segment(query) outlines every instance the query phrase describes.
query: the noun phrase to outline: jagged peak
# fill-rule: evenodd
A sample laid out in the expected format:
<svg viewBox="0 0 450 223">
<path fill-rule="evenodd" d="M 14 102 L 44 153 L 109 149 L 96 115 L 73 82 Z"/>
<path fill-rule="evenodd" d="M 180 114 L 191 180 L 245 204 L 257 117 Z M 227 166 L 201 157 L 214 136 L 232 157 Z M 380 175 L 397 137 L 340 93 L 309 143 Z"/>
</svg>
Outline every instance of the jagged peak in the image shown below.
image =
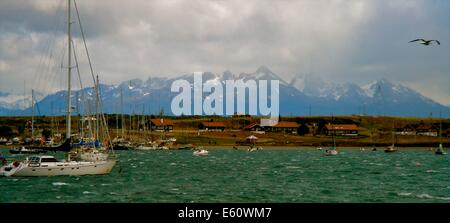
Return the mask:
<svg viewBox="0 0 450 223">
<path fill-rule="evenodd" d="M 255 73 L 263 73 L 270 74 L 274 74 L 268 67 L 261 65 L 263 66 L 261 66 L 257 69 Z"/>
</svg>

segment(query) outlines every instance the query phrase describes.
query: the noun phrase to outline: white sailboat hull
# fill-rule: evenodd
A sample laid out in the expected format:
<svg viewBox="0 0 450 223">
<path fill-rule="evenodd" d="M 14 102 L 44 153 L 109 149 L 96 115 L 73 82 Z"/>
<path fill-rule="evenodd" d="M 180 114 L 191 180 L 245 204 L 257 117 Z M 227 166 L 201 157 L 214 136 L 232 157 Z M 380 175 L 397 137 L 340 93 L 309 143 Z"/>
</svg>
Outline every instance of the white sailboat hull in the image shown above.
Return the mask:
<svg viewBox="0 0 450 223">
<path fill-rule="evenodd" d="M 330 156 L 334 156 L 338 155 L 338 151 L 336 150 L 328 150 L 325 155 Z"/>
<path fill-rule="evenodd" d="M 5 176 L 22 177 L 45 176 L 70 176 L 93 175 L 102 175 L 110 173 L 116 163 L 116 160 L 105 160 L 107 161 L 85 162 L 65 162 L 60 164 L 54 165 L 47 165 L 34 166 L 27 163 L 22 163 L 17 167 L 9 171 L 4 173 Z"/>
<path fill-rule="evenodd" d="M 195 151 L 194 150 L 193 155 L 198 156 L 207 156 L 209 153 L 209 151 L 205 150 L 198 150 L 200 151 Z"/>
</svg>

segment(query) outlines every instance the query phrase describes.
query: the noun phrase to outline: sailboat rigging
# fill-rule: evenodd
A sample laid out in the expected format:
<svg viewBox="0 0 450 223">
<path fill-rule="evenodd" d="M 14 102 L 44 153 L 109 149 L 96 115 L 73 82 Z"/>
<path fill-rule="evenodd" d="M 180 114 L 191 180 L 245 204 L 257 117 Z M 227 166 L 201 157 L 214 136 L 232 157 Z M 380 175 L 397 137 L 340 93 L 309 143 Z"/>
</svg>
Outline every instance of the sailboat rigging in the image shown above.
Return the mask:
<svg viewBox="0 0 450 223">
<path fill-rule="evenodd" d="M 6 176 L 50 176 L 73 175 L 98 175 L 110 173 L 118 160 L 109 157 L 109 148 L 111 147 L 109 134 L 104 115 L 100 115 L 101 105 L 99 94 L 99 82 L 97 76 L 97 80 L 93 79 L 96 93 L 96 113 L 97 119 L 96 132 L 97 140 L 99 139 L 100 123 L 99 118 L 102 117 L 103 132 L 106 144 L 105 153 L 98 151 L 96 146 L 88 148 L 88 146 L 83 146 L 83 150 L 87 148 L 90 150 L 84 150 L 76 154 L 81 156 L 74 157 L 72 152 L 68 153 L 65 160 L 60 161 L 52 156 L 35 156 L 27 157 L 25 161 L 11 163 L 2 169 L 2 174 Z M 71 33 L 71 5 L 72 0 L 68 0 L 68 28 L 67 32 L 68 36 L 68 75 L 67 95 L 66 100 L 67 104 L 66 125 L 66 136 L 65 142 L 60 146 L 52 149 L 66 152 L 72 148 L 71 141 L 72 136 L 71 131 L 71 112 L 72 108 L 71 97 L 72 63 L 72 49 L 73 43 Z M 87 52 L 87 48 L 82 28 L 77 6 L 75 0 L 73 0 L 81 30 L 84 44 Z M 93 71 L 88 52 L 87 53 L 92 75 L 93 77 Z"/>
<path fill-rule="evenodd" d="M 437 155 L 442 155 L 446 154 L 443 147 L 442 142 L 442 115 L 440 110 L 440 120 L 439 137 L 439 145 L 438 147 L 434 149 L 434 153 Z"/>
<path fill-rule="evenodd" d="M 332 115 L 332 124 L 330 125 L 331 127 L 333 143 L 333 147 L 329 149 L 326 149 L 325 152 L 326 152 L 325 155 L 332 156 L 338 155 L 339 151 L 338 153 L 336 145 L 335 132 L 336 130 L 334 125 L 333 124 L 334 118 Z"/>
<path fill-rule="evenodd" d="M 395 135 L 394 131 L 395 127 L 395 122 L 393 119 L 392 130 L 391 128 L 392 141 L 392 145 L 387 147 L 384 151 L 387 153 L 397 152 L 398 151 L 395 146 Z"/>
</svg>

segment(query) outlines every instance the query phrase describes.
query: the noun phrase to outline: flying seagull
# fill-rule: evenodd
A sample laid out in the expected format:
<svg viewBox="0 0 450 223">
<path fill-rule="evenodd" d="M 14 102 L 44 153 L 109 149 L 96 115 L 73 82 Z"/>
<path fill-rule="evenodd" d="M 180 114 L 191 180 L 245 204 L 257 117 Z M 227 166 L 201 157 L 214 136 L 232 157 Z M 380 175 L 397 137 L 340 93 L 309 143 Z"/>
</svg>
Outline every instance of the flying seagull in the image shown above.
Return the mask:
<svg viewBox="0 0 450 223">
<path fill-rule="evenodd" d="M 428 45 L 427 46 L 431 44 L 432 44 L 433 41 L 437 43 L 439 46 L 440 44 L 441 43 L 437 40 L 431 40 L 419 39 L 415 39 L 417 40 L 413 40 L 408 43 L 420 41 L 419 43 L 424 45 Z"/>
</svg>

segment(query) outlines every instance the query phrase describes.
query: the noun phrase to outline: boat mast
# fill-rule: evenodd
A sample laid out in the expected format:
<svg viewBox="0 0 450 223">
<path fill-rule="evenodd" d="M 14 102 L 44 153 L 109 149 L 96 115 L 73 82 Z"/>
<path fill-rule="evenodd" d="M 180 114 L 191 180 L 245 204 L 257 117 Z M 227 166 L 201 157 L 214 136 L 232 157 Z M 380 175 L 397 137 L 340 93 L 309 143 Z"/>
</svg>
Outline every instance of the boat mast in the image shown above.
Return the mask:
<svg viewBox="0 0 450 223">
<path fill-rule="evenodd" d="M 121 87 L 120 101 L 120 105 L 121 119 L 121 128 L 122 138 L 124 138 L 124 123 L 123 108 L 123 88 Z"/>
<path fill-rule="evenodd" d="M 441 113 L 443 112 L 440 111 L 440 117 L 439 115 L 440 119 L 440 124 L 439 135 L 439 139 L 441 145 L 442 143 L 442 114 Z"/>
<path fill-rule="evenodd" d="M 334 117 L 332 113 L 332 118 L 331 122 L 332 132 L 333 146 L 333 150 L 337 149 L 336 148 L 335 133 L 336 130 L 334 124 Z"/>
<path fill-rule="evenodd" d="M 392 132 L 392 145 L 395 145 L 395 135 L 394 133 L 395 129 L 394 131 L 395 125 L 395 120 L 393 120 L 392 130 L 391 134 Z"/>
<path fill-rule="evenodd" d="M 32 89 L 32 96 L 31 100 L 32 106 L 32 114 L 31 129 L 32 127 L 31 134 L 31 138 L 33 142 L 34 140 L 34 111 L 35 107 L 34 100 L 34 89 Z"/>
<path fill-rule="evenodd" d="M 67 103 L 67 107 L 66 134 L 66 139 L 70 139 L 71 137 L 71 68 L 72 70 L 71 63 L 71 52 L 72 54 L 71 39 L 71 0 L 68 0 L 68 82 Z"/>
<path fill-rule="evenodd" d="M 99 120 L 100 116 L 99 115 L 99 78 L 97 74 L 96 79 L 96 140 L 99 140 L 99 124 L 100 126 Z"/>
</svg>

